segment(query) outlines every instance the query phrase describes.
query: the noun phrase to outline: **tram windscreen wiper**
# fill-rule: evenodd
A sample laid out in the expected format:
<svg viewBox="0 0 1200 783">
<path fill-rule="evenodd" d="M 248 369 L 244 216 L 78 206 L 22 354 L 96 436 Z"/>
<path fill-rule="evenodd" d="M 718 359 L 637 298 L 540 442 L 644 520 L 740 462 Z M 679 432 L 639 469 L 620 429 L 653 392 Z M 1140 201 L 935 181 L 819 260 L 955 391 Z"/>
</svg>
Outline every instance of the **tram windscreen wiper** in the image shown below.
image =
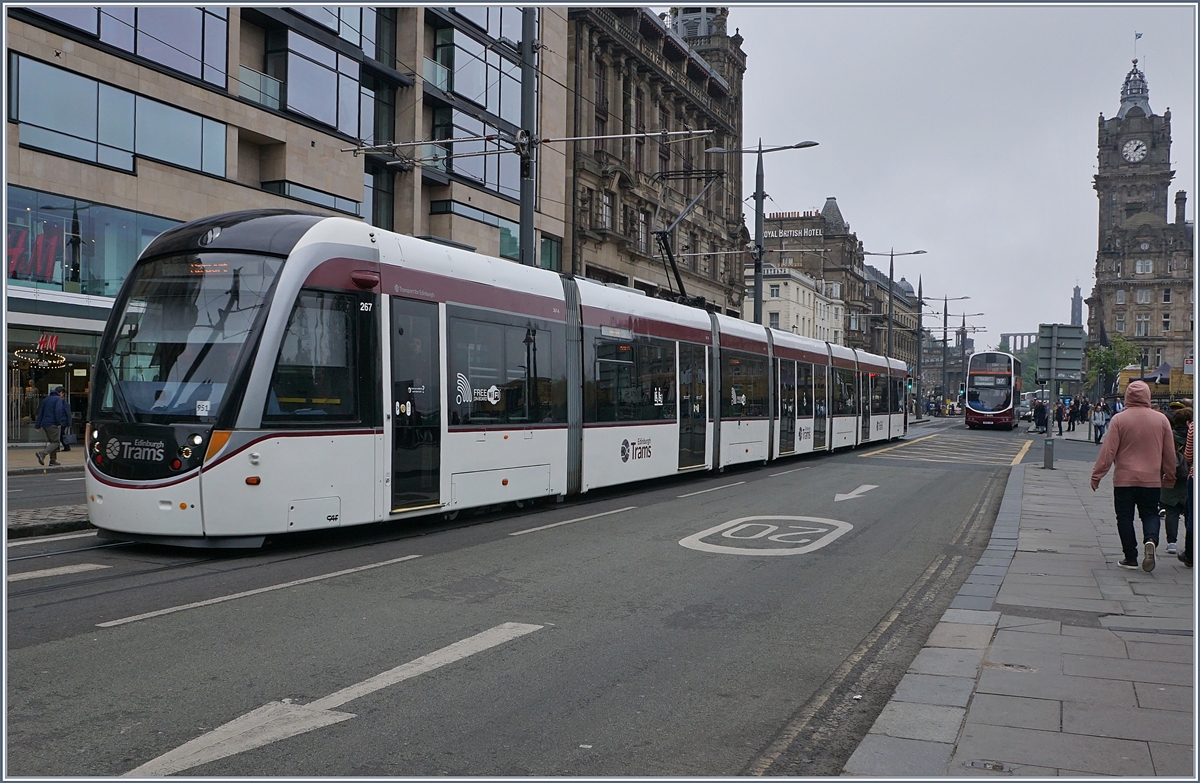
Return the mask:
<svg viewBox="0 0 1200 783">
<path fill-rule="evenodd" d="M 102 360 L 108 375 L 108 380 L 114 391 L 114 397 L 123 422 L 128 423 L 137 423 L 136 415 L 126 399 L 115 369 L 110 359 L 106 357 Z"/>
</svg>

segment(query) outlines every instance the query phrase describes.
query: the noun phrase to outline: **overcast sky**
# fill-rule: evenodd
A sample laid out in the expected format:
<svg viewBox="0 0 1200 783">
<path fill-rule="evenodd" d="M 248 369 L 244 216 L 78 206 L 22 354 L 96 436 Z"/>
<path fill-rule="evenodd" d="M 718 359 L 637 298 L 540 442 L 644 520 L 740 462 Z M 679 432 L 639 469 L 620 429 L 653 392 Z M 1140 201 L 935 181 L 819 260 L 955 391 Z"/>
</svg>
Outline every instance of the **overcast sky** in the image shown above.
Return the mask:
<svg viewBox="0 0 1200 783">
<path fill-rule="evenodd" d="M 819 147 L 775 153 L 765 158 L 766 212 L 819 209 L 831 195 L 868 252 L 924 250 L 929 254 L 896 260 L 896 273 L 915 284 L 923 273 L 927 297 L 970 295 L 971 301 L 950 303 L 950 313 L 986 313 L 969 321 L 986 328 L 976 345 L 996 345 L 1002 332 L 1036 331 L 1039 322 L 1069 323 L 1072 287 L 1079 284 L 1086 300 L 1093 285 L 1099 203 L 1091 182 L 1096 170 L 1098 114 L 1111 118 L 1119 109 L 1121 88 L 1134 56 L 1134 31 L 1144 33 L 1136 48 L 1155 114 L 1171 108 L 1173 179 L 1168 220 L 1174 220 L 1174 191 L 1187 190 L 1187 220 L 1195 218 L 1196 19 L 1193 6 L 1007 6 L 1003 7 L 731 6 L 728 31 L 740 28 L 748 61 L 744 85 L 745 144 L 775 145 L 813 139 Z M 746 156 L 744 196 L 754 193 L 754 156 Z M 886 272 L 887 258 L 867 259 Z M 747 211 L 747 224 L 753 232 L 753 204 Z"/>
</svg>

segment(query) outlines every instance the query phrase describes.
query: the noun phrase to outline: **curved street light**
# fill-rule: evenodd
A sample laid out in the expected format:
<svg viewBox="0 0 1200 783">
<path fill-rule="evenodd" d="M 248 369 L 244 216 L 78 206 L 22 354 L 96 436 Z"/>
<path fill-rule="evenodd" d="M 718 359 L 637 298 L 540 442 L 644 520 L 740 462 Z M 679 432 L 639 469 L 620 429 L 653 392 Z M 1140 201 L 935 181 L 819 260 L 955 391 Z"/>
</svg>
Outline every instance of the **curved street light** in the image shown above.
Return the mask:
<svg viewBox="0 0 1200 783">
<path fill-rule="evenodd" d="M 771 147 L 764 149 L 760 140 L 757 149 L 729 149 L 718 147 L 707 148 L 704 152 L 715 154 L 743 154 L 752 152 L 757 154 L 756 190 L 754 195 L 755 201 L 755 236 L 753 252 L 754 256 L 754 322 L 762 325 L 762 262 L 764 253 L 763 240 L 764 178 L 762 156 L 767 153 L 784 150 L 809 148 L 819 145 L 816 141 L 803 141 L 795 144 Z"/>
</svg>

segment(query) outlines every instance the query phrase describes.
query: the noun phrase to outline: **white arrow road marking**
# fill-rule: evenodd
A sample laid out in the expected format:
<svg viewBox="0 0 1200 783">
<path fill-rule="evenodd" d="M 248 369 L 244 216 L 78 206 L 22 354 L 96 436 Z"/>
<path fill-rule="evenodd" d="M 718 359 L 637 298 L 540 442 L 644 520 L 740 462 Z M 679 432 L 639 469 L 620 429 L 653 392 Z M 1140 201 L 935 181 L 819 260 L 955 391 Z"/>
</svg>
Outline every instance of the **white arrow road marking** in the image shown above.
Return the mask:
<svg viewBox="0 0 1200 783">
<path fill-rule="evenodd" d="M 420 675 L 538 630 L 544 626 L 518 623 L 505 623 L 462 640 L 305 705 L 273 701 L 124 774 L 128 777 L 165 776 L 353 718 L 355 714 L 333 711 L 339 706 L 383 688 Z"/>
<path fill-rule="evenodd" d="M 870 485 L 864 484 L 847 494 L 835 494 L 834 501 L 838 502 L 850 499 L 855 499 L 862 496 L 865 493 L 878 487 L 878 485 Z"/>
<path fill-rule="evenodd" d="M 112 566 L 107 565 L 84 563 L 85 564 L 72 565 L 40 570 L 8 575 L 7 581 L 10 582 L 64 575 L 89 571 L 111 568 Z"/>
</svg>

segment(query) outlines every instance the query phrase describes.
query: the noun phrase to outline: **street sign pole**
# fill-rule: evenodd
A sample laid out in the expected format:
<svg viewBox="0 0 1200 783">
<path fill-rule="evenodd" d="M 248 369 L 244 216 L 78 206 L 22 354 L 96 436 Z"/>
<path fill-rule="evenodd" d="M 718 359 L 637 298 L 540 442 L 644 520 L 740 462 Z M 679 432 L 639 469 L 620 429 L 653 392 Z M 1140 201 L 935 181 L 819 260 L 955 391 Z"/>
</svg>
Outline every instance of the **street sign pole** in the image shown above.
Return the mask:
<svg viewBox="0 0 1200 783">
<path fill-rule="evenodd" d="M 1048 388 L 1053 392 L 1048 395 L 1047 405 L 1052 399 L 1055 403 L 1055 408 L 1048 408 L 1047 429 L 1047 435 L 1044 441 L 1044 469 L 1054 470 L 1054 426 L 1053 414 L 1058 402 L 1057 383 L 1056 379 L 1057 373 L 1058 325 L 1054 324 L 1051 328 L 1049 382 Z"/>
</svg>

